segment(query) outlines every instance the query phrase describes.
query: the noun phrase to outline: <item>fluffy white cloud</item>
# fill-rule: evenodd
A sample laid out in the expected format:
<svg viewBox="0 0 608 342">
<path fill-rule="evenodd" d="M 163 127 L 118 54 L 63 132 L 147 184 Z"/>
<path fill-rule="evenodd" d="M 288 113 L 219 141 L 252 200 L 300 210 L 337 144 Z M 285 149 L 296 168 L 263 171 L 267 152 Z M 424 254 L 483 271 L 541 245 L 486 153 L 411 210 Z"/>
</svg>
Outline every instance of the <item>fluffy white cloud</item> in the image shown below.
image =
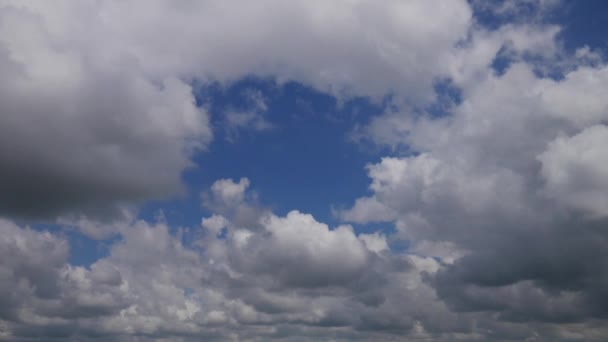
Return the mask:
<svg viewBox="0 0 608 342">
<path fill-rule="evenodd" d="M 339 339 L 375 337 L 390 340 L 390 336 L 373 331 L 387 327 L 403 332 L 410 331 L 413 319 L 408 312 L 429 309 L 418 306 L 404 313 L 394 302 L 414 300 L 411 296 L 397 295 L 399 286 L 418 289 L 433 301 L 432 291 L 423 283 L 419 272 L 436 271 L 437 265 L 432 259 L 382 256 L 370 253 L 386 251 L 386 243 L 381 235 L 367 235 L 357 238 L 350 227 L 344 226 L 332 230 L 309 215 L 293 211 L 283 218 L 272 214 L 260 216 L 262 230 L 250 230 L 218 215 L 203 220 L 203 227 L 214 233 L 188 245 L 181 241 L 186 234 L 202 237 L 199 232 L 183 230 L 174 236 L 164 223 L 149 224 L 139 220 L 120 232 L 121 239 L 112 245 L 107 256 L 100 259 L 87 268 L 70 265 L 67 261 L 69 243 L 55 234 L 23 228 L 9 221 L 0 221 L 0 254 L 0 273 L 2 277 L 0 321 L 7 338 L 12 340 L 38 336 L 54 336 L 66 340 L 110 339 L 116 337 L 130 341 L 130 336 L 148 336 L 151 340 L 182 337 L 188 339 L 246 340 L 253 337 L 279 339 L 290 332 L 311 336 L 327 336 L 320 329 L 350 325 L 356 327 L 328 333 Z M 260 324 L 282 326 L 288 331 L 258 329 Z M 215 235 L 220 226 L 230 227 L 225 237 Z M 394 296 L 391 302 L 385 296 Z"/>
<path fill-rule="evenodd" d="M 244 267 L 264 273 L 272 274 L 289 286 L 315 287 L 320 286 L 330 286 L 334 284 L 343 284 L 357 279 L 368 264 L 368 252 L 364 245 L 358 240 L 350 226 L 341 226 L 331 231 L 327 225 L 315 221 L 313 217 L 293 210 L 284 219 L 273 215 L 262 217 L 260 222 L 265 232 L 264 237 L 251 234 L 245 237 L 236 236 L 236 252 Z"/>
<path fill-rule="evenodd" d="M 567 74 L 564 80 L 559 81 L 547 80 L 542 80 L 537 87 L 539 94 L 542 98 L 543 104 L 551 114 L 569 121 L 578 128 L 586 127 L 593 124 L 605 122 L 608 115 L 608 101 L 601 90 L 608 85 L 608 67 L 603 66 L 598 68 L 586 67 L 581 67 Z"/>
<path fill-rule="evenodd" d="M 386 238 L 386 236 L 377 232 L 372 234 L 360 234 L 358 237 L 364 244 L 368 250 L 376 253 L 380 253 L 385 251 L 389 251 L 389 247 Z"/>
<path fill-rule="evenodd" d="M 406 86 L 412 97 L 416 95 L 432 96 L 431 89 L 432 79 L 428 75 L 436 75 L 455 43 L 465 35 L 471 20 L 471 11 L 465 1 L 456 1 L 446 4 L 440 1 L 419 1 L 403 3 L 398 1 L 385 0 L 381 3 L 373 1 L 341 1 L 329 3 L 322 1 L 299 1 L 288 4 L 274 0 L 267 0 L 257 3 L 227 3 L 220 1 L 207 1 L 177 5 L 169 1 L 135 1 L 127 3 L 100 4 L 94 11 L 103 21 L 104 29 L 112 33 L 120 33 L 115 44 L 127 47 L 141 63 L 144 69 L 160 74 L 209 75 L 221 80 L 237 79 L 246 74 L 275 75 L 282 79 L 295 79 L 336 94 L 346 91 L 357 94 L 381 96 L 393 88 L 400 89 Z M 419 19 L 427 16 L 434 17 L 432 21 Z M 402 82 L 403 78 L 418 82 Z"/>
<path fill-rule="evenodd" d="M 226 206 L 234 206 L 240 204 L 244 199 L 246 189 L 248 188 L 250 183 L 247 178 L 241 178 L 238 183 L 234 183 L 231 179 L 226 179 L 215 181 L 211 188 L 214 199 L 218 200 L 222 204 Z"/>
<path fill-rule="evenodd" d="M 595 216 L 602 217 L 608 215 L 608 177 L 608 153 L 605 147 L 608 142 L 608 128 L 604 125 L 594 125 L 571 137 L 560 137 L 550 143 L 546 151 L 539 155 L 539 159 L 542 163 L 542 175 L 546 182 L 545 192 L 557 201 L 574 208 L 581 209 Z"/>
<path fill-rule="evenodd" d="M 52 6 L 36 2 L 4 2 L 0 7 L 0 69 L 4 70 L 0 88 L 3 115 L 0 126 L 0 161 L 4 166 L 0 172 L 0 186 L 4 195 L 0 196 L 0 213 L 30 217 L 44 217 L 85 212 L 100 214 L 118 210 L 119 205 L 179 193 L 182 189 L 179 176 L 182 170 L 190 165 L 189 156 L 196 149 L 203 148 L 211 138 L 207 114 L 196 106 L 191 87 L 175 75 L 150 75 L 128 53 L 96 39 L 95 29 L 99 24 L 89 5 L 66 2 Z"/>
<path fill-rule="evenodd" d="M 202 219 L 201 226 L 206 229 L 217 235 L 221 230 L 222 229 L 228 226 L 229 222 L 229 221 L 221 215 L 217 215 L 215 214 L 210 217 Z"/>
</svg>

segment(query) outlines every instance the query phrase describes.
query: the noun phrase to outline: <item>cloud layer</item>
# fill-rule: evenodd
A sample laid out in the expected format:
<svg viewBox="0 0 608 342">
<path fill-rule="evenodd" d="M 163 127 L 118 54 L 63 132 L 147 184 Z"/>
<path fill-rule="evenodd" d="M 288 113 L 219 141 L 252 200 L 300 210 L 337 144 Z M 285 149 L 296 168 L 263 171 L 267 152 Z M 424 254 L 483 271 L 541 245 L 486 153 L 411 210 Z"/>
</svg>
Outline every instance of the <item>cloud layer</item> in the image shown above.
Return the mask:
<svg viewBox="0 0 608 342">
<path fill-rule="evenodd" d="M 247 2 L 158 0 L 118 2 L 78 1 L 1 1 L 0 8 L 0 215 L 0 315 L 0 340 L 97 340 L 130 341 L 164 340 L 415 341 L 453 341 L 457 340 L 600 341 L 605 337 L 608 300 L 608 151 L 608 99 L 608 68 L 601 55 L 586 46 L 568 54 L 559 40 L 560 26 L 544 24 L 541 17 L 560 3 L 553 1 L 509 1 L 497 7 L 476 1 L 277 1 Z M 206 149 L 213 137 L 208 114 L 195 98 L 196 84 L 215 82 L 225 85 L 251 75 L 301 83 L 344 100 L 360 95 L 377 102 L 389 101 L 386 112 L 356 127 L 352 134 L 362 141 L 392 148 L 393 153 L 367 166 L 370 190 L 337 214 L 343 223 L 332 227 L 296 209 L 281 216 L 260 205 L 248 178 L 218 180 L 200 198 L 209 214 L 197 226 L 179 227 L 137 219 L 135 208 L 144 201 L 183 194 L 182 172 L 193 165 L 192 156 Z M 69 263 L 70 243 L 63 233 L 32 228 L 32 223 L 42 221 L 71 226 L 98 240 L 113 236 L 108 254 L 86 267 Z M 252 93 L 253 112 L 227 112 L 223 121 L 231 138 L 240 129 L 271 129 L 261 113 L 267 108 L 262 94 Z M 480 10 L 507 17 L 517 14 L 523 19 L 486 28 L 473 15 Z M 395 232 L 358 233 L 352 224 L 391 224 Z M 445 86 L 458 95 L 448 96 L 437 87 Z"/>
</svg>

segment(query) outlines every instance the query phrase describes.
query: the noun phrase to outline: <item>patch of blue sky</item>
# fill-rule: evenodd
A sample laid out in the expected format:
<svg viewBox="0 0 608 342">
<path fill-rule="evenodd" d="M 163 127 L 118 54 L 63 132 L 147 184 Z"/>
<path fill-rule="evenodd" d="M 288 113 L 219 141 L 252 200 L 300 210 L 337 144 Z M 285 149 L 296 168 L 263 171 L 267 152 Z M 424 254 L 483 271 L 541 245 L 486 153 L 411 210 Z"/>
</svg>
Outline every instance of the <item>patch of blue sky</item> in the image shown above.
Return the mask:
<svg viewBox="0 0 608 342">
<path fill-rule="evenodd" d="M 370 118 L 383 112 L 387 103 L 376 104 L 364 98 L 357 98 L 341 104 L 333 97 L 297 83 L 287 83 L 280 86 L 270 79 L 248 78 L 225 87 L 214 84 L 199 87 L 198 104 L 209 109 L 216 137 L 208 149 L 194 156 L 193 161 L 197 166 L 184 172 L 183 179 L 188 191 L 187 197 L 164 201 L 147 203 L 141 212 L 141 217 L 150 220 L 161 210 L 170 226 L 186 226 L 198 224 L 202 216 L 211 214 L 202 208 L 200 194 L 208 189 L 214 181 L 224 178 L 239 179 L 246 176 L 252 183 L 251 189 L 257 193 L 262 204 L 270 206 L 276 214 L 283 215 L 294 209 L 313 214 L 317 220 L 333 225 L 340 223 L 332 213 L 332 205 L 349 206 L 354 199 L 367 191 L 369 181 L 365 167 L 369 163 L 377 162 L 387 151 L 376 148 L 361 146 L 353 141 L 351 136 L 354 126 L 368 122 Z M 230 139 L 225 128 L 225 114 L 229 111 L 244 111 L 253 110 L 250 95 L 254 90 L 264 98 L 266 110 L 261 114 L 273 128 L 263 131 L 249 130 L 245 127 L 239 132 L 236 139 Z"/>
<path fill-rule="evenodd" d="M 481 25 L 486 28 L 492 30 L 496 30 L 505 25 L 517 22 L 529 22 L 533 19 L 540 20 L 550 20 L 554 12 L 543 13 L 543 16 L 537 16 L 539 9 L 540 1 L 516 1 L 494 0 L 469 0 L 473 10 L 473 15 L 477 24 Z M 516 2 L 517 6 L 510 6 Z"/>
<path fill-rule="evenodd" d="M 451 79 L 439 79 L 434 83 L 434 88 L 436 95 L 436 100 L 425 108 L 424 107 L 424 112 L 429 114 L 432 118 L 442 118 L 451 114 L 451 109 L 462 102 L 462 91 L 453 83 Z"/>
<path fill-rule="evenodd" d="M 573 0 L 549 1 L 532 1 L 472 0 L 474 15 L 477 24 L 491 30 L 495 30 L 506 24 L 518 23 L 559 25 L 560 29 L 557 35 L 557 40 L 560 46 L 564 51 L 566 56 L 575 54 L 577 49 L 587 46 L 593 52 L 605 58 L 608 53 L 608 26 L 605 25 L 608 2 L 601 0 L 595 0 L 577 1 Z M 541 56 L 525 55 L 517 57 L 537 66 L 535 72 L 538 77 L 547 77 L 557 80 L 562 79 L 568 68 L 556 61 L 548 61 Z M 514 56 L 508 53 L 508 48 L 504 47 L 499 52 L 493 62 L 492 66 L 497 75 L 502 75 L 514 61 Z M 547 6 L 542 10 L 541 3 Z M 507 6 L 514 3 L 518 6 Z M 558 5 L 548 6 L 552 3 Z"/>
<path fill-rule="evenodd" d="M 553 22 L 559 24 L 562 28 L 558 36 L 568 51 L 573 52 L 582 46 L 588 46 L 605 57 L 608 53 L 608 25 L 606 25 L 608 9 L 608 2 L 603 0 L 590 0 L 580 1 L 570 0 L 564 2 L 564 6 L 551 18 Z"/>
</svg>

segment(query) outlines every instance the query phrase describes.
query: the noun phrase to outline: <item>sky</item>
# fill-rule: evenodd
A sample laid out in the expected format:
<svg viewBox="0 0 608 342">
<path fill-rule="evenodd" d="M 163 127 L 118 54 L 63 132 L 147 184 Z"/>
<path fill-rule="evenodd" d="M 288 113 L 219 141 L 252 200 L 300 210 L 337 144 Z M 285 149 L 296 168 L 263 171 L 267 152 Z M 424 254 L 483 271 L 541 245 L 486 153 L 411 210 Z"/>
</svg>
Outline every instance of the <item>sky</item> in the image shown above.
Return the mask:
<svg viewBox="0 0 608 342">
<path fill-rule="evenodd" d="M 608 3 L 598 0 L 409 0 L 109 1 L 77 0 L 44 1 L 0 0 L 0 341 L 604 341 L 608 333 L 608 109 L 608 25 L 605 20 Z"/>
</svg>

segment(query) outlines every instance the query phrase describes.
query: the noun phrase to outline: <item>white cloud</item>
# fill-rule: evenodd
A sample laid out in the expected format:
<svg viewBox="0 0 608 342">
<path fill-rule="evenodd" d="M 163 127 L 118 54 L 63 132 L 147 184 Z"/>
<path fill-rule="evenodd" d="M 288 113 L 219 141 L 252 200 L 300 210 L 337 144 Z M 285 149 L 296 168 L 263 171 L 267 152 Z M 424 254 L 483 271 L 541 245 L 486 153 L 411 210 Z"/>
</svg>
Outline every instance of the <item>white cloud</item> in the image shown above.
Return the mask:
<svg viewBox="0 0 608 342">
<path fill-rule="evenodd" d="M 602 89 L 608 86 L 608 67 L 601 67 L 597 68 L 587 67 L 581 67 L 566 75 L 565 79 L 559 81 L 545 80 L 541 81 L 538 88 L 544 105 L 551 114 L 569 121 L 578 128 L 586 127 L 593 124 L 605 122 L 608 117 L 608 101 L 603 94 Z"/>
<path fill-rule="evenodd" d="M 249 90 L 244 92 L 245 99 L 247 100 L 249 106 L 247 110 L 228 109 L 224 114 L 225 119 L 224 125 L 228 141 L 235 141 L 238 137 L 241 131 L 250 131 L 259 132 L 272 130 L 276 127 L 264 117 L 268 107 L 266 101 L 261 91 Z"/>
<path fill-rule="evenodd" d="M 310 215 L 303 214 L 297 211 L 292 211 L 284 218 L 274 216 L 264 217 L 262 223 L 265 229 L 270 235 L 266 241 L 258 242 L 259 246 L 247 245 L 244 250 L 245 254 L 263 259 L 255 261 L 259 266 L 268 267 L 268 271 L 275 273 L 288 284 L 305 286 L 330 285 L 334 282 L 339 283 L 355 279 L 367 264 L 367 253 L 363 244 L 358 240 L 350 226 L 341 226 L 331 231 L 327 225 L 318 222 Z M 257 242 L 254 238 L 248 240 L 252 243 Z"/>
<path fill-rule="evenodd" d="M 508 305 L 502 317 L 515 319 L 528 312 L 547 319 L 590 314 L 581 294 L 563 293 L 556 297 L 536 287 L 531 282 L 499 287 L 500 298 L 490 301 L 495 291 L 478 285 L 470 286 L 455 280 L 453 273 L 445 273 L 447 265 L 458 266 L 459 259 L 468 258 L 452 243 L 422 242 L 413 248 L 414 254 L 398 254 L 390 250 L 385 236 L 379 233 L 355 235 L 351 226 L 340 226 L 332 229 L 307 214 L 293 211 L 282 217 L 263 211 L 258 215 L 259 226 L 249 228 L 216 213 L 202 220 L 202 225 L 213 232 L 226 228 L 225 236 L 198 234 L 196 227 L 173 234 L 165 223 L 150 224 L 142 221 L 132 222 L 128 228 L 119 230 L 121 239 L 112 244 L 108 254 L 87 268 L 67 264 L 68 242 L 54 234 L 22 228 L 8 221 L 0 221 L 0 250 L 10 254 L 0 259 L 0 274 L 4 280 L 0 289 L 0 319 L 9 338 L 35 333 L 44 334 L 52 330 L 67 340 L 108 339 L 122 335 L 126 341 L 143 334 L 151 340 L 183 337 L 187 339 L 247 340 L 252 338 L 279 339 L 297 334 L 304 340 L 323 338 L 377 340 L 394 340 L 392 332 L 411 338 L 450 340 L 456 330 L 465 341 L 481 336 L 518 338 L 535 334 L 535 327 L 500 321 L 485 313 L 455 313 L 441 300 L 462 299 L 485 305 Z M 560 334 L 591 328 L 586 325 L 575 330 L 560 326 Z M 527 303 L 531 301 L 537 306 L 533 311 Z M 443 297 L 437 298 L 436 288 Z M 573 304 L 580 308 L 572 312 Z M 555 336 L 545 330 L 545 336 Z"/>
<path fill-rule="evenodd" d="M 584 210 L 594 216 L 602 217 L 608 215 L 608 160 L 608 153 L 605 147 L 608 142 L 608 128 L 604 125 L 594 125 L 571 137 L 561 137 L 549 143 L 547 150 L 540 154 L 538 158 L 542 163 L 541 173 L 546 183 L 545 187 L 546 193 L 557 201 L 571 207 Z"/>
<path fill-rule="evenodd" d="M 599 289 L 607 286 L 604 277 L 598 277 L 596 271 L 603 268 L 606 244 L 605 222 L 606 212 L 605 154 L 607 109 L 601 89 L 605 88 L 605 66 L 595 57 L 586 58 L 584 51 L 571 56 L 561 49 L 556 27 L 508 25 L 493 31 L 473 31 L 467 47 L 460 50 L 452 66 L 452 86 L 458 89 L 460 99 L 450 104 L 447 115 L 438 118 L 421 112 L 413 116 L 411 108 L 393 109 L 374 119 L 366 130 L 358 131 L 377 143 L 407 148 L 408 156 L 386 157 L 368 167 L 371 195 L 356 199 L 351 209 L 342 212 L 342 218 L 356 222 L 393 221 L 398 232 L 388 238 L 410 242 L 409 252 L 440 260 L 442 265 L 430 278 L 439 297 L 454 312 L 484 311 L 494 313 L 500 322 L 525 322 L 525 327 L 532 327 L 531 321 L 550 322 L 569 322 L 603 317 L 603 310 L 593 304 L 605 296 Z M 489 65 L 504 46 L 511 50 L 505 70 L 498 73 Z M 547 337 L 550 331 L 564 329 L 565 324 L 558 327 L 541 327 L 534 334 Z M 549 78 L 547 70 L 564 74 L 559 78 Z M 526 332 L 517 339 L 532 336 Z M 512 334 L 518 329 L 509 327 Z"/>
<path fill-rule="evenodd" d="M 228 226 L 229 222 L 228 220 L 221 215 L 217 215 L 215 214 L 207 218 L 203 218 L 201 223 L 202 227 L 207 229 L 211 231 L 212 233 L 216 234 L 220 233 L 221 229 L 222 229 Z"/>
<path fill-rule="evenodd" d="M 360 234 L 358 237 L 371 252 L 380 253 L 385 251 L 389 251 L 389 247 L 385 235 L 377 232 L 372 234 Z"/>
<path fill-rule="evenodd" d="M 230 179 L 224 179 L 214 182 L 211 188 L 212 193 L 214 200 L 218 201 L 227 206 L 235 206 L 243 202 L 245 198 L 245 192 L 250 184 L 249 180 L 246 178 L 241 178 L 238 183 L 236 183 Z"/>
</svg>

